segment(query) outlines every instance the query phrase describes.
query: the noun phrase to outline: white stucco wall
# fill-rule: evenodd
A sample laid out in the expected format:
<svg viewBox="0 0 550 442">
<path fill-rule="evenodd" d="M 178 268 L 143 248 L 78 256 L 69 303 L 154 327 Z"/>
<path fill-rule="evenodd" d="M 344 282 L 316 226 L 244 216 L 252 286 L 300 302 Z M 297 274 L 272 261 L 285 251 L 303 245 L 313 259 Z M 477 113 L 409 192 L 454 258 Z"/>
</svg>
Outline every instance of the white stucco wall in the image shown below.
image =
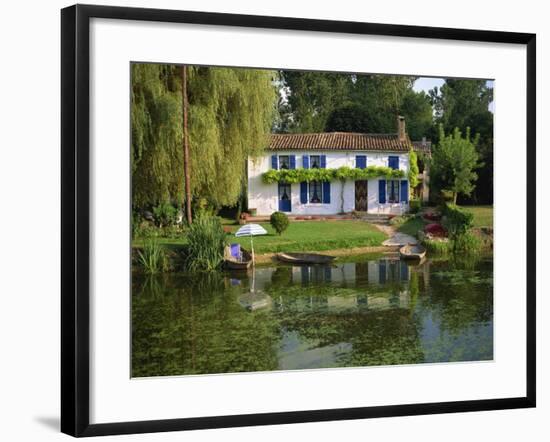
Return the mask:
<svg viewBox="0 0 550 442">
<path fill-rule="evenodd" d="M 269 215 L 278 210 L 278 184 L 265 184 L 262 180 L 262 174 L 271 169 L 271 154 L 296 156 L 296 168 L 303 168 L 303 155 L 326 155 L 327 168 L 338 168 L 344 166 L 355 167 L 355 155 L 367 155 L 367 166 L 388 166 L 388 156 L 399 156 L 399 168 L 408 174 L 409 162 L 408 153 L 352 151 L 312 151 L 290 150 L 276 152 L 266 151 L 265 155 L 248 161 L 248 205 L 249 209 L 255 208 L 258 215 Z M 331 191 L 330 204 L 318 204 L 308 203 L 303 205 L 300 201 L 300 183 L 291 184 L 291 210 L 290 215 L 329 215 L 341 213 L 341 181 L 331 181 Z M 396 204 L 378 204 L 378 178 L 368 181 L 368 213 L 399 214 L 404 210 L 408 210 L 408 206 L 400 203 Z M 355 208 L 355 185 L 353 181 L 346 181 L 344 189 L 344 212 L 352 212 Z"/>
</svg>

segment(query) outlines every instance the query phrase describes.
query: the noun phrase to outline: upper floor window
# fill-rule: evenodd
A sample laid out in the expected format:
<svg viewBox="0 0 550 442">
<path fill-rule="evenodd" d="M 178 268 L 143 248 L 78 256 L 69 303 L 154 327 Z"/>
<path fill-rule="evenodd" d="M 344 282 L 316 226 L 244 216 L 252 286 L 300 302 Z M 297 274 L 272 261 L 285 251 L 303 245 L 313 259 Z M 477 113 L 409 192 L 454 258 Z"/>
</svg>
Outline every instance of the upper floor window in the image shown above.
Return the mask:
<svg viewBox="0 0 550 442">
<path fill-rule="evenodd" d="M 279 168 L 282 169 L 290 169 L 290 159 L 288 155 L 281 155 L 283 156 L 279 156 Z"/>
<path fill-rule="evenodd" d="M 399 157 L 397 156 L 389 156 L 388 159 L 388 167 L 395 170 L 399 169 Z"/>
<path fill-rule="evenodd" d="M 320 155 L 311 155 L 310 158 L 310 167 L 313 168 L 321 168 L 321 160 Z"/>
</svg>

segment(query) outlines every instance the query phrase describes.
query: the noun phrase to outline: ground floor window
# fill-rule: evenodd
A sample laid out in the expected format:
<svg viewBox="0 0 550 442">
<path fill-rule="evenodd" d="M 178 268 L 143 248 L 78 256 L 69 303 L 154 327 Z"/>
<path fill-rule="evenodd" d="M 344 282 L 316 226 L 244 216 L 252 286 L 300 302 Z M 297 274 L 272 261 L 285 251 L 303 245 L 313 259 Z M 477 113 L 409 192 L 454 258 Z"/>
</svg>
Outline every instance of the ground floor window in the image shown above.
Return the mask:
<svg viewBox="0 0 550 442">
<path fill-rule="evenodd" d="M 387 202 L 390 203 L 399 203 L 400 200 L 399 195 L 400 185 L 400 181 L 398 180 L 388 180 L 387 183 Z"/>
<path fill-rule="evenodd" d="M 311 181 L 309 184 L 309 202 L 312 203 L 322 203 L 323 201 L 322 188 L 322 183 L 319 181 Z"/>
</svg>

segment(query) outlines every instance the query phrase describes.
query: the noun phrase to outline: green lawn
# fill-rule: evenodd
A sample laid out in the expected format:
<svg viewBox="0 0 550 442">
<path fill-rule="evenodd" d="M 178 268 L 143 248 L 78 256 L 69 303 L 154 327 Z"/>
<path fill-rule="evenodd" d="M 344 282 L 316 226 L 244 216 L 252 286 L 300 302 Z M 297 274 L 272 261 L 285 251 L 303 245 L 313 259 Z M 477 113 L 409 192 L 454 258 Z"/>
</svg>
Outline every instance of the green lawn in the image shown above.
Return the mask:
<svg viewBox="0 0 550 442">
<path fill-rule="evenodd" d="M 378 246 L 386 239 L 386 235 L 372 225 L 363 221 L 348 220 L 328 221 L 309 221 L 291 222 L 287 230 L 280 236 L 275 233 L 269 223 L 259 223 L 268 231 L 268 235 L 253 237 L 255 253 L 265 253 L 311 251 L 320 251 L 356 247 Z M 232 243 L 237 242 L 243 245 L 246 249 L 250 249 L 250 237 L 237 238 L 232 234 L 228 240 Z M 161 244 L 175 246 L 184 244 L 185 239 L 172 239 L 158 238 Z M 143 241 L 137 239 L 133 245 L 138 246 L 142 245 Z M 236 231 L 240 226 L 230 226 L 232 232 Z"/>
<path fill-rule="evenodd" d="M 399 226 L 397 229 L 400 232 L 416 237 L 418 231 L 423 229 L 426 223 L 422 218 L 411 218 Z"/>
<path fill-rule="evenodd" d="M 474 227 L 493 227 L 493 206 L 461 206 L 466 210 L 474 214 Z"/>
</svg>

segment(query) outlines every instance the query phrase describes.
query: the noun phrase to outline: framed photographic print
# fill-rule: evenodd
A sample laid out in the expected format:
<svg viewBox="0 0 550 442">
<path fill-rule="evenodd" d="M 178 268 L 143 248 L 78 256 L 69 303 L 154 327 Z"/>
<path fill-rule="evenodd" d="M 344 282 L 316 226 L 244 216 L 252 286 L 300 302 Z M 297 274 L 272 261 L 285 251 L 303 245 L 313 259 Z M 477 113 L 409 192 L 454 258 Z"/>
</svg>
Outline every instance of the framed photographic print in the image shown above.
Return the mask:
<svg viewBox="0 0 550 442">
<path fill-rule="evenodd" d="M 73 437 L 535 407 L 535 34 L 163 10 L 78 5 L 62 9 L 62 431 Z"/>
</svg>

